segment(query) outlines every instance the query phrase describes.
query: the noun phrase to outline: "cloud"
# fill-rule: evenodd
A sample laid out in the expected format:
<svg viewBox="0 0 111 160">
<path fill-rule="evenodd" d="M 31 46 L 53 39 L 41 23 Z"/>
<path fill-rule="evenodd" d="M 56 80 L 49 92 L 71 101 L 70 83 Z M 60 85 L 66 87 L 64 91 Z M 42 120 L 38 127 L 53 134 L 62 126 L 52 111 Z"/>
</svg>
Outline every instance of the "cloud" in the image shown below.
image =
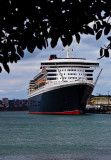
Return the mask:
<svg viewBox="0 0 111 160">
<path fill-rule="evenodd" d="M 0 93 L 5 93 L 5 90 L 0 90 Z"/>
</svg>

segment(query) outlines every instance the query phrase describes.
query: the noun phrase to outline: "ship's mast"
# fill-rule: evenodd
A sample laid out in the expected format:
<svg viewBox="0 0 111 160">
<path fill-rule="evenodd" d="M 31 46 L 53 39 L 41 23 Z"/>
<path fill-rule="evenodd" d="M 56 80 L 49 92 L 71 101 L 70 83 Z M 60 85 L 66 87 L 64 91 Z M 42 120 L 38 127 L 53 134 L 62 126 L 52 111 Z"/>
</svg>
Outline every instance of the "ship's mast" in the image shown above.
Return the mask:
<svg viewBox="0 0 111 160">
<path fill-rule="evenodd" d="M 69 53 L 69 47 L 67 47 L 67 58 L 70 58 Z"/>
</svg>

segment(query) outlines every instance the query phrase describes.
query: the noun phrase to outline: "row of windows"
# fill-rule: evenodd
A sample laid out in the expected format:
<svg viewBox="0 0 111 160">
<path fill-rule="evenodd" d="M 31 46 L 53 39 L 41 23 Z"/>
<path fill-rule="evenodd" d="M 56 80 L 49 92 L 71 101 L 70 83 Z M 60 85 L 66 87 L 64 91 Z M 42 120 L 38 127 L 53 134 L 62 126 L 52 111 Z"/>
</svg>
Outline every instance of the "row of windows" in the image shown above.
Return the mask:
<svg viewBox="0 0 111 160">
<path fill-rule="evenodd" d="M 67 71 L 76 71 L 76 69 L 67 69 Z"/>
<path fill-rule="evenodd" d="M 68 75 L 77 75 L 77 73 L 68 73 Z"/>
<path fill-rule="evenodd" d="M 77 77 L 70 77 L 66 78 L 68 77 L 63 77 L 63 79 L 77 79 Z M 62 79 L 61 77 L 60 79 Z"/>
<path fill-rule="evenodd" d="M 66 63 L 62 62 L 57 62 L 55 63 L 41 63 L 41 65 L 69 65 L 67 64 L 72 65 L 77 65 L 75 64 L 79 65 L 77 64 L 82 65 L 94 65 L 99 66 L 99 63 L 91 63 L 77 62 L 64 62 Z"/>
<path fill-rule="evenodd" d="M 49 78 L 46 79 L 48 80 L 57 80 L 59 78 L 53 77 Z M 77 79 L 77 77 L 68 77 L 68 79 L 72 79 Z M 67 79 L 66 77 L 63 77 L 63 79 Z M 80 79 L 83 79 L 81 76 Z M 60 79 L 62 79 L 61 77 Z"/>
<path fill-rule="evenodd" d="M 77 77 L 68 77 L 68 79 L 77 79 Z"/>
<path fill-rule="evenodd" d="M 58 69 L 61 71 L 84 71 L 84 69 L 80 69 L 78 68 L 74 69 L 74 68 L 69 69 L 65 69 L 61 68 L 63 69 Z M 46 68 L 46 71 L 50 72 L 54 72 L 58 70 L 56 69 L 55 67 L 54 69 Z M 94 71 L 90 69 L 86 69 L 85 72 L 92 72 Z"/>
<path fill-rule="evenodd" d="M 47 78 L 47 80 L 56 80 L 58 78 L 55 77 L 51 77 L 53 78 Z M 77 77 L 68 77 L 68 79 L 77 79 Z M 87 80 L 93 80 L 93 78 L 87 78 Z M 83 79 L 83 77 L 79 77 L 79 79 Z M 63 78 L 66 79 L 66 77 Z M 60 77 L 60 79 L 61 79 L 61 78 Z"/>
<path fill-rule="evenodd" d="M 47 76 L 57 76 L 59 74 L 49 74 L 51 73 L 47 74 Z M 79 72 L 79 75 L 90 76 L 94 76 L 91 74 L 80 74 Z M 75 73 L 68 73 L 68 75 L 78 75 Z M 65 76 L 65 73 L 64 74 Z"/>
<path fill-rule="evenodd" d="M 59 71 L 77 71 L 77 69 L 59 69 Z M 78 69 L 78 71 L 79 71 L 79 70 Z M 83 71 L 83 70 L 82 69 L 82 71 Z"/>
<path fill-rule="evenodd" d="M 47 70 L 47 72 L 56 72 L 58 70 Z M 93 70 L 85 70 L 85 72 L 93 72 Z M 73 74 L 71 75 L 76 75 L 76 73 L 68 73 L 69 75 Z M 64 71 L 62 70 L 60 69 L 60 71 Z M 81 71 L 83 70 L 79 70 L 77 71 Z M 91 74 L 89 74 L 89 75 L 93 75 Z M 65 71 L 66 71 L 66 70 L 65 69 Z M 88 74 L 87 74 L 87 75 L 88 75 Z"/>
</svg>

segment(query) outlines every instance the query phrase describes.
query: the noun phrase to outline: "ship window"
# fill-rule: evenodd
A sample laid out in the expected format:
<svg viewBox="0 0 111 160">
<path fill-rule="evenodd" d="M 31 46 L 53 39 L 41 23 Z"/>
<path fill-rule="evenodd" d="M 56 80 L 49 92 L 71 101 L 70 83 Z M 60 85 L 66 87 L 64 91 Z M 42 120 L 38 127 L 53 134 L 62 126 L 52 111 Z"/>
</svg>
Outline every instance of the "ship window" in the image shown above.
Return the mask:
<svg viewBox="0 0 111 160">
<path fill-rule="evenodd" d="M 56 77 L 51 77 L 53 78 L 47 78 L 47 80 L 56 80 Z"/>
<path fill-rule="evenodd" d="M 52 74 L 48 73 L 47 76 L 56 76 L 58 74 Z"/>
<path fill-rule="evenodd" d="M 87 74 L 87 76 L 92 76 L 92 74 Z"/>
<path fill-rule="evenodd" d="M 93 78 L 87 78 L 87 80 L 93 80 Z"/>
<path fill-rule="evenodd" d="M 56 72 L 56 70 L 47 70 L 47 72 Z"/>
<path fill-rule="evenodd" d="M 93 70 L 85 70 L 85 72 L 93 72 Z"/>
</svg>

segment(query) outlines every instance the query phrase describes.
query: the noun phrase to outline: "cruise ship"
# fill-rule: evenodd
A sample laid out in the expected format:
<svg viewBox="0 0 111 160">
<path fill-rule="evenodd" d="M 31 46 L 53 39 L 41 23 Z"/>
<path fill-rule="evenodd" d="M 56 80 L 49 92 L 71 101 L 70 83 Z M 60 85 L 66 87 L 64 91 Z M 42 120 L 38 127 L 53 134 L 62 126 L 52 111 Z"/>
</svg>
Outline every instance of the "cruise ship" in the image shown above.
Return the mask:
<svg viewBox="0 0 111 160">
<path fill-rule="evenodd" d="M 93 73 L 96 67 L 99 67 L 99 62 L 87 60 L 83 58 L 70 58 L 69 55 L 69 51 L 67 51 L 67 58 L 59 58 L 58 59 L 56 55 L 50 55 L 49 59 L 45 61 L 42 61 L 40 67 L 40 73 L 35 76 L 29 83 L 28 93 L 29 107 L 29 113 L 34 114 L 69 114 L 73 115 L 83 114 L 85 110 L 88 98 L 89 98 L 95 86 L 93 80 Z"/>
</svg>

